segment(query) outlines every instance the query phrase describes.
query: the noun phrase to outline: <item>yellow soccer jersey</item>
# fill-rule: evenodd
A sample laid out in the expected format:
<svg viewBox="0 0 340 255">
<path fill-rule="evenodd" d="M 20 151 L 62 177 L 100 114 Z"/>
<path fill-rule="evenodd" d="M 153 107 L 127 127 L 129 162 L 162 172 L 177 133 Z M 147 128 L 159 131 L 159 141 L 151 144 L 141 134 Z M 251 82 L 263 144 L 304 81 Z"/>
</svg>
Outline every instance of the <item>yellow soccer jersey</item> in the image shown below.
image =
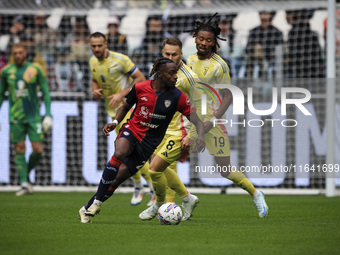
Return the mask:
<svg viewBox="0 0 340 255">
<path fill-rule="evenodd" d="M 191 101 L 196 107 L 196 111 L 200 111 L 200 104 L 197 103 L 200 102 L 200 97 L 202 93 L 200 89 L 199 91 L 195 86 L 199 80 L 197 75 L 186 65 L 181 61 L 179 67 L 177 74 L 178 78 L 177 80 L 176 87 L 184 93 Z M 188 132 L 190 128 L 190 123 L 185 116 L 178 112 L 176 112 L 174 116 L 167 129 L 166 134 L 171 135 L 184 137 Z"/>
<path fill-rule="evenodd" d="M 99 87 L 103 89 L 103 94 L 105 99 L 105 103 L 108 115 L 111 117 L 115 117 L 117 110 L 121 105 L 119 105 L 116 109 L 112 109 L 108 106 L 109 100 L 108 96 L 119 93 L 123 89 L 128 87 L 132 81 L 130 76 L 132 75 L 137 68 L 128 56 L 115 52 L 109 51 L 108 55 L 105 59 L 100 61 L 94 56 L 90 57 L 89 64 L 91 71 L 93 81 L 94 79 L 99 85 Z"/>
<path fill-rule="evenodd" d="M 192 69 L 194 73 L 196 73 L 200 80 L 202 82 L 208 85 L 213 86 L 216 84 L 230 84 L 230 80 L 229 67 L 225 62 L 218 54 L 212 53 L 210 57 L 204 60 L 199 60 L 196 52 L 196 54 L 191 55 L 187 58 L 187 62 L 188 66 Z M 211 99 L 210 101 L 210 97 L 208 94 L 207 99 L 208 103 L 212 105 L 212 110 L 214 111 L 218 109 L 219 105 L 215 105 Z M 207 116 L 212 114 L 208 109 L 205 120 L 209 119 L 213 116 Z M 207 87 L 203 88 L 212 95 L 215 94 Z M 219 102 L 219 99 L 214 101 Z"/>
</svg>

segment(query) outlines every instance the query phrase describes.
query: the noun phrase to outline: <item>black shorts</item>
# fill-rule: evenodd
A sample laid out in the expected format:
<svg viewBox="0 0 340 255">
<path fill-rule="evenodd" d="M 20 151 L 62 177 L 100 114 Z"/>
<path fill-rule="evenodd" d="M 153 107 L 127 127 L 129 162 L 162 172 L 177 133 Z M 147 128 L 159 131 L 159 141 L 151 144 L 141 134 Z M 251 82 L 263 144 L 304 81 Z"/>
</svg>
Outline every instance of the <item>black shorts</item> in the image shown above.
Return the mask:
<svg viewBox="0 0 340 255">
<path fill-rule="evenodd" d="M 123 127 L 124 128 L 121 128 L 120 132 L 117 138 L 124 138 L 128 139 L 130 143 L 131 153 L 127 156 L 123 162 L 128 168 L 131 174 L 131 176 L 133 175 L 141 169 L 151 156 L 155 148 L 149 145 L 144 142 L 140 142 L 134 135 L 132 131 L 127 128 Z"/>
</svg>

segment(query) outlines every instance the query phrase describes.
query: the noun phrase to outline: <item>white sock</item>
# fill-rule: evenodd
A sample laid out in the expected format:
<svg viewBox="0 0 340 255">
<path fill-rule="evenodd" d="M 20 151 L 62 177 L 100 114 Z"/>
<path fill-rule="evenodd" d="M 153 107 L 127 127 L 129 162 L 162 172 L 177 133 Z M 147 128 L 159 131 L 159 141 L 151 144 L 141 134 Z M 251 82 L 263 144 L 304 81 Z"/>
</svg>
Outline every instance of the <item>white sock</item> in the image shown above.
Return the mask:
<svg viewBox="0 0 340 255">
<path fill-rule="evenodd" d="M 99 203 L 100 206 L 102 203 L 102 201 L 95 199 L 93 203 Z"/>
<path fill-rule="evenodd" d="M 150 191 L 153 191 L 153 186 L 151 181 L 146 183 L 148 184 L 148 186 L 150 189 Z"/>
<path fill-rule="evenodd" d="M 27 189 L 28 187 L 28 183 L 27 182 L 23 182 L 22 184 L 21 182 L 21 187 Z"/>
<path fill-rule="evenodd" d="M 142 182 L 140 181 L 138 182 L 134 182 L 134 187 L 137 188 L 138 188 L 142 189 L 143 187 Z"/>
<path fill-rule="evenodd" d="M 189 201 L 190 197 L 190 193 L 188 194 L 184 197 L 182 199 L 183 202 L 187 203 Z"/>
<path fill-rule="evenodd" d="M 261 194 L 261 192 L 256 189 L 254 193 L 253 199 L 254 198 L 256 198 L 260 196 Z"/>
</svg>

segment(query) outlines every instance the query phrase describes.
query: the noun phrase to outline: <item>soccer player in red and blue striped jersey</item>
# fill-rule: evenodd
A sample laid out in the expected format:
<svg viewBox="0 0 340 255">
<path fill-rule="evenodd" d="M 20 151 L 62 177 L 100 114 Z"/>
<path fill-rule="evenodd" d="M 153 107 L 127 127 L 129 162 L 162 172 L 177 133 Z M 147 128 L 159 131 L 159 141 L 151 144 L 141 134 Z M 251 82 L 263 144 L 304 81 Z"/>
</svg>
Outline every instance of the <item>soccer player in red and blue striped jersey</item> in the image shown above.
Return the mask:
<svg viewBox="0 0 340 255">
<path fill-rule="evenodd" d="M 186 95 L 176 88 L 177 74 L 178 69 L 175 63 L 171 60 L 167 58 L 160 58 L 155 63 L 149 76 L 156 74 L 156 80 L 150 80 L 135 84 L 127 96 L 126 103 L 120 107 L 113 123 L 107 124 L 103 129 L 103 133 L 107 135 L 114 130 L 117 125 L 125 116 L 135 103 L 136 107 L 127 123 L 123 125 L 115 142 L 115 153 L 105 167 L 96 195 L 89 202 L 85 207 L 86 211 L 83 215 L 79 215 L 83 224 L 91 221 L 86 216 L 93 216 L 100 212 L 102 202 L 108 198 L 121 183 L 134 174 L 142 167 L 162 140 L 166 132 L 168 126 L 174 114 L 178 111 L 184 115 L 196 126 L 198 133 L 198 137 L 196 141 L 198 151 L 202 151 L 205 147 L 204 138 L 204 127 Z"/>
</svg>

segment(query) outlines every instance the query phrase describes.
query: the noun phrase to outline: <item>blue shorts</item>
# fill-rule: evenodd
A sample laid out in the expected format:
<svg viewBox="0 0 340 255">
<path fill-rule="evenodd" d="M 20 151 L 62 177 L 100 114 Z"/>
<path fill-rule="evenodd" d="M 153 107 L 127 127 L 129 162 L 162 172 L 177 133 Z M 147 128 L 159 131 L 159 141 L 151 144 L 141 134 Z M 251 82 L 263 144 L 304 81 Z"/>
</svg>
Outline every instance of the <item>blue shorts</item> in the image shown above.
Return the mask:
<svg viewBox="0 0 340 255">
<path fill-rule="evenodd" d="M 124 128 L 121 128 L 120 132 L 117 138 L 125 138 L 129 140 L 130 144 L 131 152 L 123 161 L 123 162 L 128 168 L 131 174 L 131 176 L 133 175 L 141 169 L 151 156 L 152 155 L 155 148 L 149 145 L 144 142 L 140 142 L 134 135 L 132 131 L 127 128 L 123 127 Z"/>
</svg>

